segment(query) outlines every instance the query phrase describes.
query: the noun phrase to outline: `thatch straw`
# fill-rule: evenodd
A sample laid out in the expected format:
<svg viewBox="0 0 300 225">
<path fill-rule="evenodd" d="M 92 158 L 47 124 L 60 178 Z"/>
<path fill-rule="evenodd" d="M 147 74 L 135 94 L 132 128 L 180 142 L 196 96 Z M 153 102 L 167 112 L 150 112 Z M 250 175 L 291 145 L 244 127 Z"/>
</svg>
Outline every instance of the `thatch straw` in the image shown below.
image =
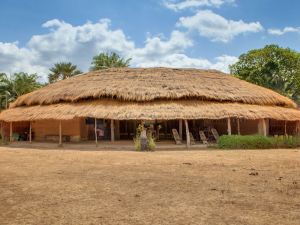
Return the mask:
<svg viewBox="0 0 300 225">
<path fill-rule="evenodd" d="M 181 69 L 157 68 L 140 69 L 134 68 L 121 68 L 117 69 L 110 69 L 99 71 L 91 72 L 49 85 L 36 91 L 20 97 L 16 101 L 11 107 L 23 106 L 52 104 L 63 102 L 74 102 L 87 99 L 91 99 L 112 98 L 127 101 L 136 101 L 143 102 L 147 101 L 173 99 L 171 100 L 186 99 L 226 102 L 235 102 L 260 105 L 273 105 L 291 107 L 296 107 L 294 102 L 287 98 L 273 91 L 238 79 L 232 76 L 213 70 Z"/>
<path fill-rule="evenodd" d="M 92 117 L 108 119 L 125 120 L 149 120 L 160 119 L 164 120 L 177 119 L 219 119 L 231 117 L 250 119 L 257 119 L 268 118 L 272 119 L 293 121 L 300 120 L 300 111 L 292 108 L 287 108 L 275 106 L 264 106 L 247 104 L 206 102 L 193 100 L 189 101 L 180 100 L 174 101 L 157 101 L 141 103 L 135 102 L 127 102 L 115 100 L 99 100 L 95 101 L 87 101 L 79 103 L 64 103 L 49 105 L 12 108 L 2 112 L 0 115 L 0 120 L 8 122 L 13 121 L 28 121 L 48 119 L 68 120 L 79 117 Z"/>
</svg>

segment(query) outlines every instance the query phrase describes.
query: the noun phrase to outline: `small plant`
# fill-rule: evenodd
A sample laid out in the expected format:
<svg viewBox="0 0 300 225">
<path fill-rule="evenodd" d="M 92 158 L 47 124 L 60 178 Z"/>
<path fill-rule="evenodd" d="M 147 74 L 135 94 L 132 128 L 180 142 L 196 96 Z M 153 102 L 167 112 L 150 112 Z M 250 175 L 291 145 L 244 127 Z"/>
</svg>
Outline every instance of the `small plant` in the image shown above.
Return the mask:
<svg viewBox="0 0 300 225">
<path fill-rule="evenodd" d="M 135 148 L 138 152 L 139 151 L 141 150 L 141 138 L 140 140 L 141 133 L 144 129 L 144 128 L 143 124 L 139 124 L 136 130 L 136 135 L 134 139 L 133 138 L 134 142 Z"/>
<path fill-rule="evenodd" d="M 155 140 L 150 132 L 147 136 L 147 145 L 149 150 L 154 150 L 156 146 Z"/>
<path fill-rule="evenodd" d="M 135 148 L 137 151 L 141 151 L 142 147 L 141 138 L 141 134 L 144 130 L 145 129 L 143 124 L 139 124 L 138 128 L 136 130 L 136 135 L 134 139 L 133 138 L 134 142 Z M 156 146 L 154 138 L 152 136 L 151 132 L 147 132 L 147 149 L 149 150 L 153 150 Z"/>
<path fill-rule="evenodd" d="M 135 137 L 133 140 L 134 141 L 135 149 L 138 151 L 142 150 L 141 149 L 141 143 L 140 138 Z"/>
</svg>

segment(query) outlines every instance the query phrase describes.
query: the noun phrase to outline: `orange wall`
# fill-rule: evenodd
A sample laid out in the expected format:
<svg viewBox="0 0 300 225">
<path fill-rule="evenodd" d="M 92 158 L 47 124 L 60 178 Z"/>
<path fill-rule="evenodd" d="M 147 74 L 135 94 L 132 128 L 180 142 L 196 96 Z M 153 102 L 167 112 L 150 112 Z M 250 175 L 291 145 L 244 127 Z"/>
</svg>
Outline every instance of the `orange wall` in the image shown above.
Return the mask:
<svg viewBox="0 0 300 225">
<path fill-rule="evenodd" d="M 36 141 L 44 141 L 47 135 L 59 135 L 59 121 L 55 120 L 44 120 L 42 121 L 36 121 L 32 122 L 32 130 L 35 142 Z M 66 135 L 70 136 L 72 142 L 73 141 L 80 141 L 81 127 L 81 123 L 82 119 L 76 119 L 72 120 L 62 121 L 62 135 Z"/>
</svg>

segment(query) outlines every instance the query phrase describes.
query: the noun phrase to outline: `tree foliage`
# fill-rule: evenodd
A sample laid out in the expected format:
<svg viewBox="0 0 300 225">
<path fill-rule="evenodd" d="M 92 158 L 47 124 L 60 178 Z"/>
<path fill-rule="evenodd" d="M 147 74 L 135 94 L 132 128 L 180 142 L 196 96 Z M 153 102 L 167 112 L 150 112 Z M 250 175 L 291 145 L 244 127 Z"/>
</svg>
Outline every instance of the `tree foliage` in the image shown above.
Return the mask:
<svg viewBox="0 0 300 225">
<path fill-rule="evenodd" d="M 230 66 L 231 73 L 239 78 L 255 84 L 263 86 L 274 90 L 286 96 L 291 98 L 299 103 L 300 101 L 300 53 L 297 52 L 288 48 L 282 48 L 276 45 L 268 45 L 261 49 L 252 50 L 246 53 L 241 55 L 238 62 Z"/>
<path fill-rule="evenodd" d="M 0 73 L 0 108 L 6 108 L 6 104 L 7 105 L 15 100 L 20 96 L 27 93 L 31 92 L 41 87 L 43 85 L 38 82 L 38 78 L 37 74 L 29 74 L 21 72 L 20 73 L 16 73 L 10 76 L 4 73 Z"/>
<path fill-rule="evenodd" d="M 77 66 L 72 64 L 71 62 L 63 62 L 59 63 L 56 63 L 53 67 L 49 69 L 51 72 L 48 76 L 49 83 L 53 83 L 59 81 L 59 80 L 63 80 L 79 74 L 82 73 L 78 68 L 77 70 Z"/>
<path fill-rule="evenodd" d="M 111 52 L 109 53 L 101 53 L 98 55 L 94 56 L 91 64 L 92 64 L 91 68 L 89 69 L 92 71 L 110 68 L 123 67 L 128 67 L 130 63 L 131 59 L 132 58 L 127 59 L 123 58 L 116 53 L 115 52 Z"/>
</svg>

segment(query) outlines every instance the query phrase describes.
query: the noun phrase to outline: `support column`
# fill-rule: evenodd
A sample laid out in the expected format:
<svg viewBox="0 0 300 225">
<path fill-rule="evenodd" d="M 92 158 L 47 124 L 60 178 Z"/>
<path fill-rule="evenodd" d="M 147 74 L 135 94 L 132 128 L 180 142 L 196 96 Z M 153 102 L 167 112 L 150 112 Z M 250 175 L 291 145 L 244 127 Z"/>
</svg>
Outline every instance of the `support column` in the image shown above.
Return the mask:
<svg viewBox="0 0 300 225">
<path fill-rule="evenodd" d="M 4 122 L 1 122 L 1 134 L 2 144 L 6 143 L 5 142 L 4 128 Z"/>
<path fill-rule="evenodd" d="M 284 135 L 287 135 L 287 121 L 284 121 Z"/>
<path fill-rule="evenodd" d="M 116 120 L 115 123 L 115 138 L 116 140 L 120 140 L 120 120 Z"/>
<path fill-rule="evenodd" d="M 1 139 L 2 145 L 5 141 L 4 140 L 4 131 L 3 126 L 4 122 L 1 122 Z"/>
<path fill-rule="evenodd" d="M 240 121 L 238 117 L 237 119 L 237 127 L 238 135 L 242 134 L 240 132 Z"/>
<path fill-rule="evenodd" d="M 227 118 L 227 127 L 228 135 L 231 135 L 232 134 L 231 127 L 231 119 L 229 118 Z"/>
<path fill-rule="evenodd" d="M 266 119 L 263 119 L 262 121 L 262 125 L 263 135 L 266 136 L 267 136 L 267 132 Z"/>
<path fill-rule="evenodd" d="M 29 143 L 32 143 L 32 124 L 30 120 L 29 134 Z"/>
<path fill-rule="evenodd" d="M 10 127 L 9 140 L 11 143 L 13 140 L 13 129 L 12 122 L 10 122 Z"/>
<path fill-rule="evenodd" d="M 182 140 L 183 128 L 182 130 L 183 124 L 183 122 L 181 118 L 179 121 L 179 135 Z"/>
<path fill-rule="evenodd" d="M 114 142 L 115 141 L 114 128 L 114 120 L 111 120 L 111 141 Z"/>
<path fill-rule="evenodd" d="M 59 146 L 62 146 L 62 124 L 60 119 L 59 124 Z"/>
<path fill-rule="evenodd" d="M 186 120 L 184 120 L 185 124 L 186 132 L 186 147 L 189 148 L 190 146 L 190 137 L 189 132 L 188 121 Z"/>
<path fill-rule="evenodd" d="M 296 135 L 299 135 L 299 131 L 300 131 L 299 127 L 300 125 L 300 121 L 296 121 Z"/>
<path fill-rule="evenodd" d="M 96 148 L 98 146 L 98 142 L 97 129 L 97 118 L 95 118 L 94 130 L 95 134 L 95 140 Z"/>
</svg>

